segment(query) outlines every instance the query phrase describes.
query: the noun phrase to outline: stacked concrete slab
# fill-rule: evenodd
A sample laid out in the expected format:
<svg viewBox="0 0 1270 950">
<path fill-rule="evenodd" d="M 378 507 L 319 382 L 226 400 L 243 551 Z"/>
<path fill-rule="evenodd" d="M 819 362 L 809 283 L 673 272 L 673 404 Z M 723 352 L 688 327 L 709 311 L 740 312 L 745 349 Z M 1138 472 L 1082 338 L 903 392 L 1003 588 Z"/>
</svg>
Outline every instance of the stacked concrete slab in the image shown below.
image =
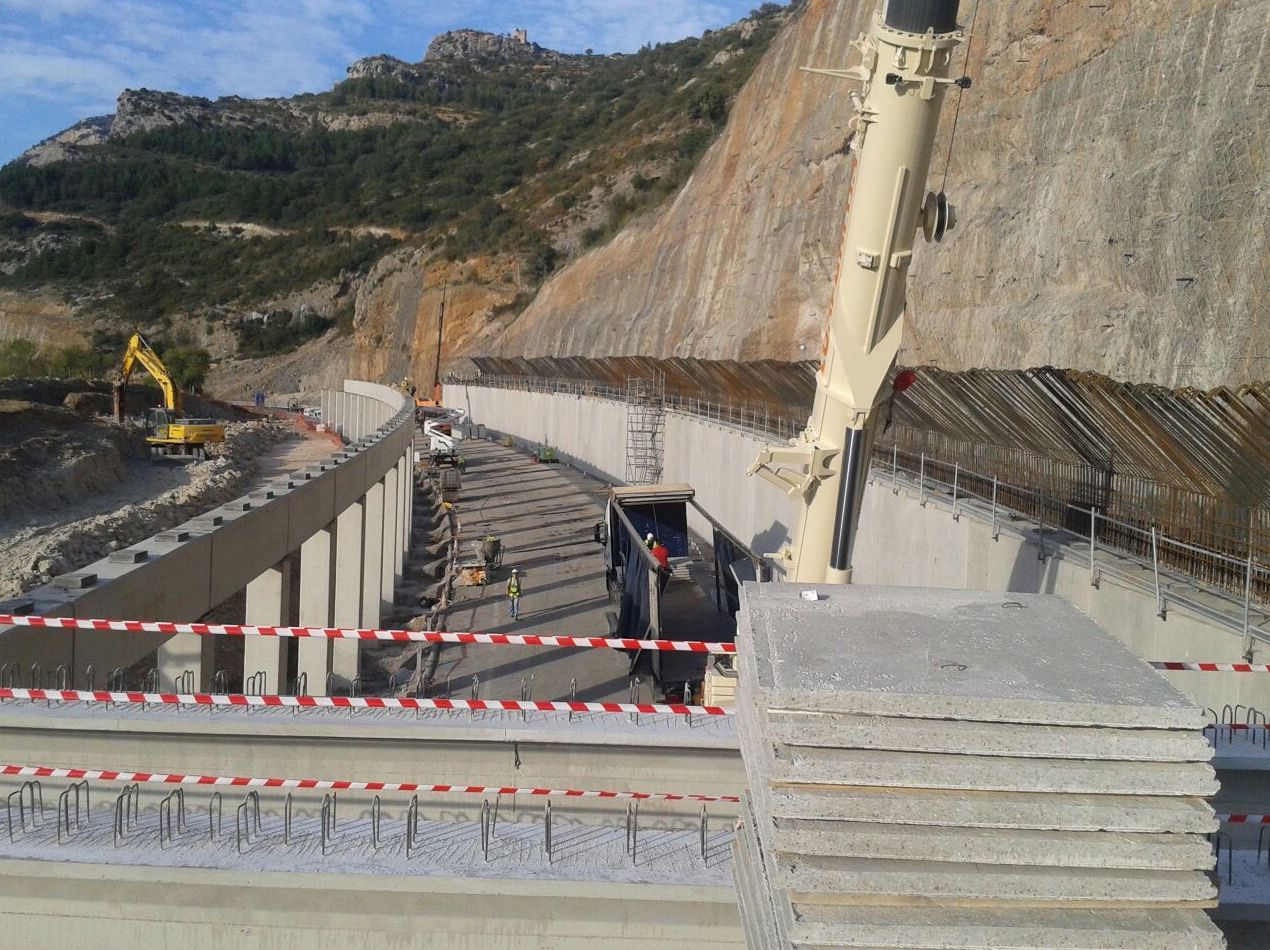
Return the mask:
<svg viewBox="0 0 1270 950">
<path fill-rule="evenodd" d="M 814 595 L 798 585 L 746 585 L 738 630 L 741 671 L 737 711 L 749 790 L 734 854 L 738 896 L 751 950 L 799 948 L 1053 948 L 1057 950 L 1202 950 L 1226 945 L 1204 910 L 1216 905 L 1212 849 L 1204 836 L 1219 828 L 1206 799 L 1218 790 L 1200 710 L 1077 609 L 1057 597 L 901 588 L 820 588 Z"/>
</svg>

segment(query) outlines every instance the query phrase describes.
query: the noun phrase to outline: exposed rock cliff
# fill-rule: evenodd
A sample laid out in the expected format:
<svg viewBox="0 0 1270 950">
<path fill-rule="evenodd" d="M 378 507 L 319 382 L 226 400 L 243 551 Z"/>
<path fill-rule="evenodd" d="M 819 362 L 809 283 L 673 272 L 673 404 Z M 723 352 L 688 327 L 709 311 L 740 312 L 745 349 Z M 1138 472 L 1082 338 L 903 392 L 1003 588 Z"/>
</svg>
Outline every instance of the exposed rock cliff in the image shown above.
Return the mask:
<svg viewBox="0 0 1270 950">
<path fill-rule="evenodd" d="M 545 62 L 559 62 L 586 58 L 565 54 L 544 48 L 523 38 L 465 29 L 441 34 L 432 41 L 425 56 L 425 63 L 434 64 L 450 61 L 470 61 L 476 59 L 531 60 Z"/>
<path fill-rule="evenodd" d="M 907 361 L 953 368 L 1050 364 L 1097 370 L 1119 378 L 1205 386 L 1270 376 L 1270 169 L 1267 165 L 1270 21 L 1265 0 L 1113 0 L 1101 5 L 1022 0 L 982 4 L 967 53 L 975 86 L 964 99 L 946 188 L 960 210 L 961 226 L 943 246 L 919 249 L 910 295 Z M 628 228 L 608 245 L 582 258 L 551 281 L 519 320 L 496 341 L 480 341 L 481 351 L 507 355 L 630 355 L 797 359 L 815 348 L 830 295 L 845 200 L 847 83 L 798 72 L 800 65 L 840 66 L 876 4 L 871 0 L 810 0 L 771 50 L 737 101 L 728 128 L 672 205 Z M 955 101 L 950 101 L 931 185 L 941 182 Z"/>
<path fill-rule="evenodd" d="M 85 119 L 65 130 L 35 145 L 19 156 L 18 161 L 40 166 L 81 157 L 86 149 L 107 141 L 113 116 L 99 116 Z"/>
</svg>

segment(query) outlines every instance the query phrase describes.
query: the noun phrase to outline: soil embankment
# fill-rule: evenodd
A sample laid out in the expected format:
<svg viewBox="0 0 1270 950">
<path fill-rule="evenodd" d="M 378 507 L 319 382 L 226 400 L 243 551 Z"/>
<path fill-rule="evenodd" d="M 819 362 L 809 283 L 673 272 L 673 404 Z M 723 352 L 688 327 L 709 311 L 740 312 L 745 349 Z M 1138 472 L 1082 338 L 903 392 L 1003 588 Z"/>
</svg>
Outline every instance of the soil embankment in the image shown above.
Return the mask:
<svg viewBox="0 0 1270 950">
<path fill-rule="evenodd" d="M 226 418 L 227 438 L 217 457 L 206 461 L 174 458 L 151 460 L 141 429 L 131 425 L 118 426 L 100 414 L 101 394 L 86 385 L 56 381 L 0 380 L 0 597 L 14 596 L 162 530 L 170 528 L 250 490 L 257 478 L 304 465 L 316 455 L 328 455 L 332 448 L 326 440 L 313 436 L 313 445 L 279 445 L 302 438 L 301 432 L 284 421 L 254 418 L 235 409 L 212 403 L 186 406 L 189 412 Z"/>
</svg>

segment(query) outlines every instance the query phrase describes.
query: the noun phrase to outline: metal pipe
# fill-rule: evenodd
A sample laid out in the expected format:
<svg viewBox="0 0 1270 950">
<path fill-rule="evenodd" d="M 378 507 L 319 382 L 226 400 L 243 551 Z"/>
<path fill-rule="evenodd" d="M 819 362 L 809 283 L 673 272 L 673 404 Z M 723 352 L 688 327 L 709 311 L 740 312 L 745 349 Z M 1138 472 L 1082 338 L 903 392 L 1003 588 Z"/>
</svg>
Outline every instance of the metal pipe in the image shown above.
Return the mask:
<svg viewBox="0 0 1270 950">
<path fill-rule="evenodd" d="M 839 491 L 836 516 L 830 554 L 830 566 L 834 571 L 846 572 L 850 570 L 852 553 L 869 463 L 868 453 L 872 440 L 874 426 L 870 425 L 862 430 L 848 429 L 845 436 L 846 448 L 844 455 L 843 474 L 838 480 Z"/>
<path fill-rule="evenodd" d="M 937 34 L 949 33 L 957 28 L 957 18 L 959 10 L 959 0 L 887 0 L 884 16 L 884 23 L 892 29 L 907 33 L 922 35 L 930 30 Z"/>
</svg>

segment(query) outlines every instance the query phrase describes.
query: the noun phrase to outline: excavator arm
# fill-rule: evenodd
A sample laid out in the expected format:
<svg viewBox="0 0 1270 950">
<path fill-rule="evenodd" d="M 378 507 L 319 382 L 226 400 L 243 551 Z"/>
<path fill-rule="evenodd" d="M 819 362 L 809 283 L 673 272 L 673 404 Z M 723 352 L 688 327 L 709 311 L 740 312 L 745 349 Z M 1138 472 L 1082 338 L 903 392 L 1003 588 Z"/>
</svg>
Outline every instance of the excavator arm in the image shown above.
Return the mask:
<svg viewBox="0 0 1270 950">
<path fill-rule="evenodd" d="M 164 407 L 178 414 L 181 412 L 181 394 L 160 358 L 139 334 L 133 334 L 130 340 L 124 356 L 116 388 L 118 390 L 127 385 L 138 364 L 155 380 L 163 393 Z"/>
</svg>

